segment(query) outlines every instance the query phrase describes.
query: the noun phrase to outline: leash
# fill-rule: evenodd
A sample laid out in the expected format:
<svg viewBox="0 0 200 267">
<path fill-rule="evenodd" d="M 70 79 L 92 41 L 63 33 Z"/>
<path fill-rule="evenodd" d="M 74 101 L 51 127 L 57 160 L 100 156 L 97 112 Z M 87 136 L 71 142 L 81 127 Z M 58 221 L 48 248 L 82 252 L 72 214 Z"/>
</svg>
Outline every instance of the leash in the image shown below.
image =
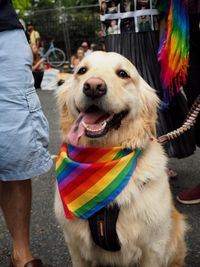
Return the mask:
<svg viewBox="0 0 200 267">
<path fill-rule="evenodd" d="M 200 112 L 200 96 L 199 94 L 195 101 L 190 110 L 182 126 L 177 129 L 170 132 L 166 134 L 159 137 L 158 138 L 159 143 L 164 144 L 169 141 L 174 139 L 178 137 L 187 131 L 191 129 L 194 125 L 196 121 L 197 117 Z"/>
</svg>

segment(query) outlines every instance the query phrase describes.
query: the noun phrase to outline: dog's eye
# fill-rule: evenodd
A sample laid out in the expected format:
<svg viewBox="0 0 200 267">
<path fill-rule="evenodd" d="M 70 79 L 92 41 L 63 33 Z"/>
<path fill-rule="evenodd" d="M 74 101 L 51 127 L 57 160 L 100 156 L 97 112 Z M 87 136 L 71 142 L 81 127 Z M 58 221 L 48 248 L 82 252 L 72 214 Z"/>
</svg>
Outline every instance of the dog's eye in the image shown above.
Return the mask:
<svg viewBox="0 0 200 267">
<path fill-rule="evenodd" d="M 81 67 L 78 71 L 77 73 L 78 75 L 82 75 L 86 73 L 87 72 L 87 68 L 86 67 Z"/>
<path fill-rule="evenodd" d="M 119 70 L 118 72 L 117 70 L 117 74 L 120 78 L 125 79 L 130 77 L 127 73 L 127 72 L 123 70 Z"/>
</svg>

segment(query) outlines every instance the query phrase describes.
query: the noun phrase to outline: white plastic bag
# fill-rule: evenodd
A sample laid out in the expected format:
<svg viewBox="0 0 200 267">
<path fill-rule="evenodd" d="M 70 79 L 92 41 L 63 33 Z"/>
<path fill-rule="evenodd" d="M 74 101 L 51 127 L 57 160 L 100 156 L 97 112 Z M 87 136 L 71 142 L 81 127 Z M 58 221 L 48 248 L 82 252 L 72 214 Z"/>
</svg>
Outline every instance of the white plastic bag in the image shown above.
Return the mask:
<svg viewBox="0 0 200 267">
<path fill-rule="evenodd" d="M 49 69 L 44 71 L 44 75 L 42 80 L 41 87 L 42 90 L 56 90 L 58 87 L 57 82 L 57 78 L 59 71 L 60 70 L 55 69 L 51 68 L 53 69 Z"/>
</svg>

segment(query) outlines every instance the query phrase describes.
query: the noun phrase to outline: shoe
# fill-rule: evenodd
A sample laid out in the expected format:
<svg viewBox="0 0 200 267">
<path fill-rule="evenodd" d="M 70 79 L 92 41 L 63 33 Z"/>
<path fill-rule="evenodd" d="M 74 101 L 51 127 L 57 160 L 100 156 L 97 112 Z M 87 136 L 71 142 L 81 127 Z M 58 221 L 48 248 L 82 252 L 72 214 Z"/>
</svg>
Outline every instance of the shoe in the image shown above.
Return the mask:
<svg viewBox="0 0 200 267">
<path fill-rule="evenodd" d="M 52 267 L 49 265 L 44 265 L 40 259 L 34 259 L 30 261 L 25 264 L 24 267 Z M 9 267 L 16 267 L 16 266 L 13 262 L 12 256 L 11 258 Z"/>
<path fill-rule="evenodd" d="M 178 194 L 177 198 L 178 202 L 182 203 L 183 204 L 196 204 L 200 203 L 200 184 L 198 184 L 198 185 L 190 189 L 188 189 Z"/>
<path fill-rule="evenodd" d="M 57 83 L 58 86 L 60 86 L 65 83 L 65 80 L 60 79 Z"/>
</svg>

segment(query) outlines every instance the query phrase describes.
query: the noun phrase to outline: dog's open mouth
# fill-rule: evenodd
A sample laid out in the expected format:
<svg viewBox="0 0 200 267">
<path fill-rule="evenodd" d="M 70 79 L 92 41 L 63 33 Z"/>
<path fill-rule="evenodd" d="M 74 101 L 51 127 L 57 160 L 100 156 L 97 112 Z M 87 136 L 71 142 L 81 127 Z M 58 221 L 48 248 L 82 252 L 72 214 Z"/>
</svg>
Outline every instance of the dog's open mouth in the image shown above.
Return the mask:
<svg viewBox="0 0 200 267">
<path fill-rule="evenodd" d="M 128 110 L 125 110 L 121 112 L 116 114 L 112 113 L 109 113 L 101 109 L 94 105 L 92 105 L 84 112 L 80 112 L 78 117 L 74 123 L 67 137 L 69 143 L 76 146 L 78 143 L 79 139 L 82 135 L 86 135 L 87 137 L 94 138 L 98 138 L 104 136 L 111 129 L 118 129 L 120 126 L 122 119 L 128 114 Z"/>
</svg>

